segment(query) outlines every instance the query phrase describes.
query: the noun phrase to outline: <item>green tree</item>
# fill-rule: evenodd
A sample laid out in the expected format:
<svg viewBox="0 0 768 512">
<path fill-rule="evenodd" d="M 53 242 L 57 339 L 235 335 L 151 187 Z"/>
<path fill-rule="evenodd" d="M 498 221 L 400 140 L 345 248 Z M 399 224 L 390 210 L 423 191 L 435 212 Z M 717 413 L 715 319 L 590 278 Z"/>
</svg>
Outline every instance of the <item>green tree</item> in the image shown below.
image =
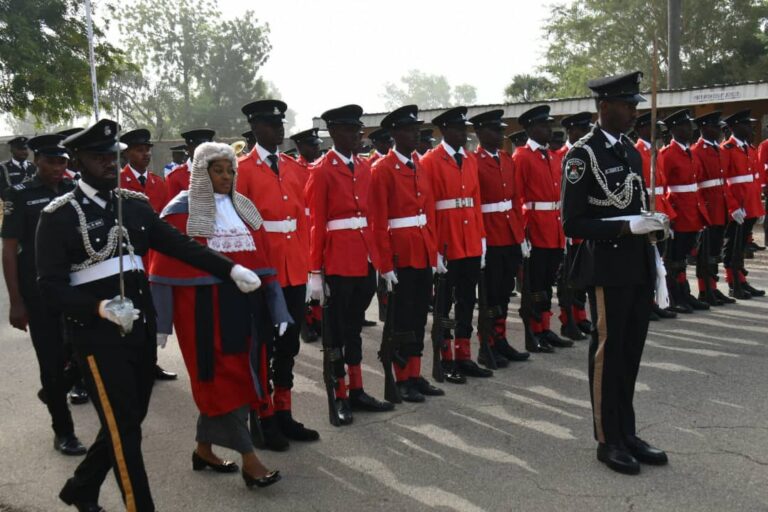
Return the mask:
<svg viewBox="0 0 768 512">
<path fill-rule="evenodd" d="M 553 4 L 550 20 L 545 27 L 548 45 L 545 53 L 546 63 L 540 70 L 551 76 L 556 84 L 555 93 L 559 96 L 579 96 L 588 94 L 585 82 L 592 78 L 635 69 L 643 70 L 647 82 L 651 77 L 654 36 L 658 43 L 660 83 L 664 85 L 667 66 L 667 0 L 576 0 L 570 3 Z M 724 0 L 720 2 L 701 2 L 697 0 L 683 0 L 683 19 L 681 52 L 683 85 L 688 87 L 750 80 L 763 79 L 768 71 L 768 35 L 765 30 L 768 19 L 768 3 L 764 0 Z"/>
<path fill-rule="evenodd" d="M 386 82 L 384 92 L 382 96 L 385 101 L 386 108 L 390 110 L 406 104 L 416 104 L 421 109 L 433 109 L 462 104 L 470 104 L 475 102 L 477 96 L 475 87 L 467 84 L 463 84 L 452 87 L 445 76 L 425 73 L 415 69 L 410 71 L 400 79 L 400 84 Z"/>
<path fill-rule="evenodd" d="M 505 97 L 508 102 L 526 102 L 537 101 L 553 97 L 554 93 L 555 85 L 552 81 L 545 77 L 540 75 L 524 74 L 518 74 L 513 77 L 512 82 L 504 89 Z"/>
<path fill-rule="evenodd" d="M 91 114 L 93 104 L 83 3 L 75 0 L 0 0 L 0 109 L 21 118 L 31 115 L 38 124 L 63 122 L 77 116 Z M 105 42 L 103 32 L 95 25 L 94 30 L 98 85 L 102 86 L 125 69 L 124 55 L 115 47 Z"/>
</svg>

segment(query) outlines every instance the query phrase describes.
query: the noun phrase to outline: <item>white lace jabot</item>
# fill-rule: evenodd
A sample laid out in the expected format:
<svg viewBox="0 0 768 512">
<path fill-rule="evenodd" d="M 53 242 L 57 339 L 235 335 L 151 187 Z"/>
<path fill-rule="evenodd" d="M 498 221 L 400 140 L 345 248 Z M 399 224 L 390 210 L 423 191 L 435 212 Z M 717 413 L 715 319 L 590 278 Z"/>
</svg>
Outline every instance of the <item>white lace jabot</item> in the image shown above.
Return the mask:
<svg viewBox="0 0 768 512">
<path fill-rule="evenodd" d="M 216 251 L 223 253 L 255 251 L 256 249 L 254 242 L 249 230 L 237 213 L 232 202 L 231 197 L 227 194 L 221 194 L 215 193 L 216 212 L 214 232 L 213 236 L 208 239 L 208 247 Z"/>
</svg>

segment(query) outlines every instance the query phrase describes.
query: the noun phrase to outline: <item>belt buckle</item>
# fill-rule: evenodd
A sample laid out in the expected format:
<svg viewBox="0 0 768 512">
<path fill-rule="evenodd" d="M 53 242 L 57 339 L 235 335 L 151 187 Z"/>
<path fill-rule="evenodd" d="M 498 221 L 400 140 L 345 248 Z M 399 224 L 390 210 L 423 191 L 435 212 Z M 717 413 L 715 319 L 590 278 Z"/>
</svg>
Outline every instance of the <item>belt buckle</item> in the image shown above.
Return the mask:
<svg viewBox="0 0 768 512">
<path fill-rule="evenodd" d="M 353 229 L 357 229 L 358 230 L 362 229 L 363 225 L 362 224 L 362 219 L 359 217 L 353 217 L 353 221 L 352 223 L 353 225 Z"/>
<path fill-rule="evenodd" d="M 454 200 L 455 204 L 455 208 L 462 208 L 462 198 L 457 198 Z"/>
</svg>

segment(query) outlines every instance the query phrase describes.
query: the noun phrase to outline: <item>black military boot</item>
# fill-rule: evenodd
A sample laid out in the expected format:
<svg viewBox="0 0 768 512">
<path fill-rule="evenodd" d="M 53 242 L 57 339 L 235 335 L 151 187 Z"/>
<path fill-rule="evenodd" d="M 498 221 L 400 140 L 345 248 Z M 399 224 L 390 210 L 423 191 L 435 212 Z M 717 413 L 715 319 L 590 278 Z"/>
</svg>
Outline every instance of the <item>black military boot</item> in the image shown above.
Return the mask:
<svg viewBox="0 0 768 512">
<path fill-rule="evenodd" d="M 454 360 L 442 360 L 441 365 L 443 369 L 444 374 L 444 378 L 446 382 L 457 384 L 466 384 L 466 377 L 459 369 L 456 364 Z"/>
<path fill-rule="evenodd" d="M 525 346 L 526 350 L 530 353 L 554 353 L 555 351 L 551 344 L 550 345 L 546 338 L 542 336 L 542 333 L 534 333 L 531 337 L 531 339 L 526 339 Z"/>
<path fill-rule="evenodd" d="M 521 361 L 528 360 L 531 355 L 527 352 L 518 352 L 515 348 L 511 346 L 505 338 L 497 338 L 495 341 L 495 348 L 498 352 L 501 355 L 510 361 Z"/>
<path fill-rule="evenodd" d="M 684 296 L 687 303 L 695 310 L 709 310 L 711 306 L 707 303 L 699 300 L 692 295 L 688 281 L 685 281 L 682 285 Z"/>
<path fill-rule="evenodd" d="M 403 401 L 414 403 L 420 403 L 425 401 L 425 397 L 417 388 L 415 384 L 411 379 L 408 379 L 403 381 L 397 382 L 397 389 Z"/>
<path fill-rule="evenodd" d="M 478 363 L 488 368 L 504 368 L 508 366 L 509 360 L 501 355 L 494 345 L 489 346 L 490 357 L 493 357 L 493 361 L 495 362 L 495 366 L 488 361 L 487 356 L 485 351 L 480 350 L 478 356 Z"/>
<path fill-rule="evenodd" d="M 357 410 L 371 412 L 386 412 L 394 410 L 394 404 L 384 401 L 380 401 L 369 395 L 362 389 L 350 389 L 349 400 L 350 404 L 353 410 Z"/>
<path fill-rule="evenodd" d="M 289 449 L 289 440 L 283 435 L 278 426 L 277 421 L 274 416 L 260 418 L 252 411 L 250 415 L 250 427 L 253 444 L 257 448 L 281 452 Z"/>
<path fill-rule="evenodd" d="M 319 433 L 314 430 L 306 428 L 303 424 L 293 419 L 291 411 L 275 411 L 275 418 L 279 429 L 284 436 L 290 440 L 295 441 L 314 441 L 319 440 Z"/>
<path fill-rule="evenodd" d="M 667 309 L 662 309 L 654 302 L 652 306 L 652 310 L 659 318 L 664 319 L 672 319 L 677 317 L 676 313 Z"/>
<path fill-rule="evenodd" d="M 736 303 L 736 300 L 730 297 L 729 297 L 720 291 L 719 289 L 715 288 L 713 291 L 714 295 L 724 304 L 731 304 Z"/>
<path fill-rule="evenodd" d="M 748 300 L 752 298 L 752 295 L 741 286 L 737 292 L 732 286 L 729 286 L 729 296 L 739 300 Z"/>
<path fill-rule="evenodd" d="M 572 347 L 574 343 L 572 340 L 560 338 L 553 331 L 549 330 L 545 330 L 539 334 L 540 339 L 544 339 L 552 346 L 556 347 L 565 348 Z"/>
<path fill-rule="evenodd" d="M 698 296 L 698 300 L 702 301 L 712 306 L 723 306 L 724 302 L 717 298 L 713 290 L 707 291 L 701 291 Z"/>
<path fill-rule="evenodd" d="M 410 379 L 415 387 L 422 395 L 427 396 L 442 396 L 446 393 L 441 389 L 434 386 L 426 379 L 420 376 Z"/>
<path fill-rule="evenodd" d="M 760 297 L 765 296 L 766 292 L 763 290 L 756 289 L 747 282 L 742 283 L 742 288 L 748 292 L 749 292 L 752 297 Z"/>
</svg>

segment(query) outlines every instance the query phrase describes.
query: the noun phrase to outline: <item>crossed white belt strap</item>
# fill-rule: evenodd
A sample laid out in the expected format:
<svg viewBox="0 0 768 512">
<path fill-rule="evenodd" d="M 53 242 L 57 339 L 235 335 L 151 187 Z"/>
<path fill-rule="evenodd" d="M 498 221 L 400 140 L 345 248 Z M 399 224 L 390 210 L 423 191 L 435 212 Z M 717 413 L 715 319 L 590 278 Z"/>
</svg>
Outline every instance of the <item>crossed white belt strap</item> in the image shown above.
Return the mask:
<svg viewBox="0 0 768 512">
<path fill-rule="evenodd" d="M 545 211 L 560 210 L 560 204 L 559 200 L 554 202 L 528 202 L 524 203 L 523 207 L 527 210 L 538 210 Z"/>
<path fill-rule="evenodd" d="M 482 213 L 487 213 L 506 212 L 512 209 L 513 204 L 512 200 L 506 200 L 501 202 L 481 204 L 481 209 Z"/>
<path fill-rule="evenodd" d="M 442 210 L 462 208 L 469 208 L 474 207 L 474 201 L 472 197 L 462 197 L 464 198 L 447 199 L 436 201 L 435 206 L 436 210 Z"/>
<path fill-rule="evenodd" d="M 427 218 L 425 214 L 419 214 L 419 215 L 407 217 L 393 218 L 388 220 L 388 225 L 390 229 L 397 229 L 413 227 L 421 227 L 427 225 Z"/>
<path fill-rule="evenodd" d="M 332 220 L 327 222 L 327 231 L 346 230 L 350 229 L 353 230 L 361 229 L 368 226 L 367 217 L 351 217 L 349 218 Z"/>
<path fill-rule="evenodd" d="M 718 179 L 712 179 L 703 181 L 698 183 L 698 187 L 699 189 L 710 188 L 723 185 L 724 184 L 724 180 L 720 178 L 716 178 Z"/>
<path fill-rule="evenodd" d="M 108 277 L 119 274 L 120 270 L 119 257 L 114 257 L 103 261 L 85 269 L 70 273 L 70 285 L 76 286 Z M 142 258 L 138 256 L 125 255 L 122 257 L 123 263 L 123 272 L 136 271 L 143 271 L 144 269 Z"/>
<path fill-rule="evenodd" d="M 287 220 L 275 221 L 270 221 L 264 220 L 262 225 L 263 225 L 266 232 L 279 233 L 291 233 L 297 231 L 297 223 L 296 219 L 285 219 Z"/>
<path fill-rule="evenodd" d="M 657 196 L 660 195 L 664 194 L 664 187 L 662 186 L 659 186 L 655 187 L 655 193 Z M 646 189 L 648 194 L 650 195 L 652 190 L 650 187 L 647 187 Z"/>
<path fill-rule="evenodd" d="M 698 189 L 696 182 L 691 184 L 681 185 L 670 185 L 669 190 L 674 193 L 685 193 L 696 192 Z"/>
</svg>

